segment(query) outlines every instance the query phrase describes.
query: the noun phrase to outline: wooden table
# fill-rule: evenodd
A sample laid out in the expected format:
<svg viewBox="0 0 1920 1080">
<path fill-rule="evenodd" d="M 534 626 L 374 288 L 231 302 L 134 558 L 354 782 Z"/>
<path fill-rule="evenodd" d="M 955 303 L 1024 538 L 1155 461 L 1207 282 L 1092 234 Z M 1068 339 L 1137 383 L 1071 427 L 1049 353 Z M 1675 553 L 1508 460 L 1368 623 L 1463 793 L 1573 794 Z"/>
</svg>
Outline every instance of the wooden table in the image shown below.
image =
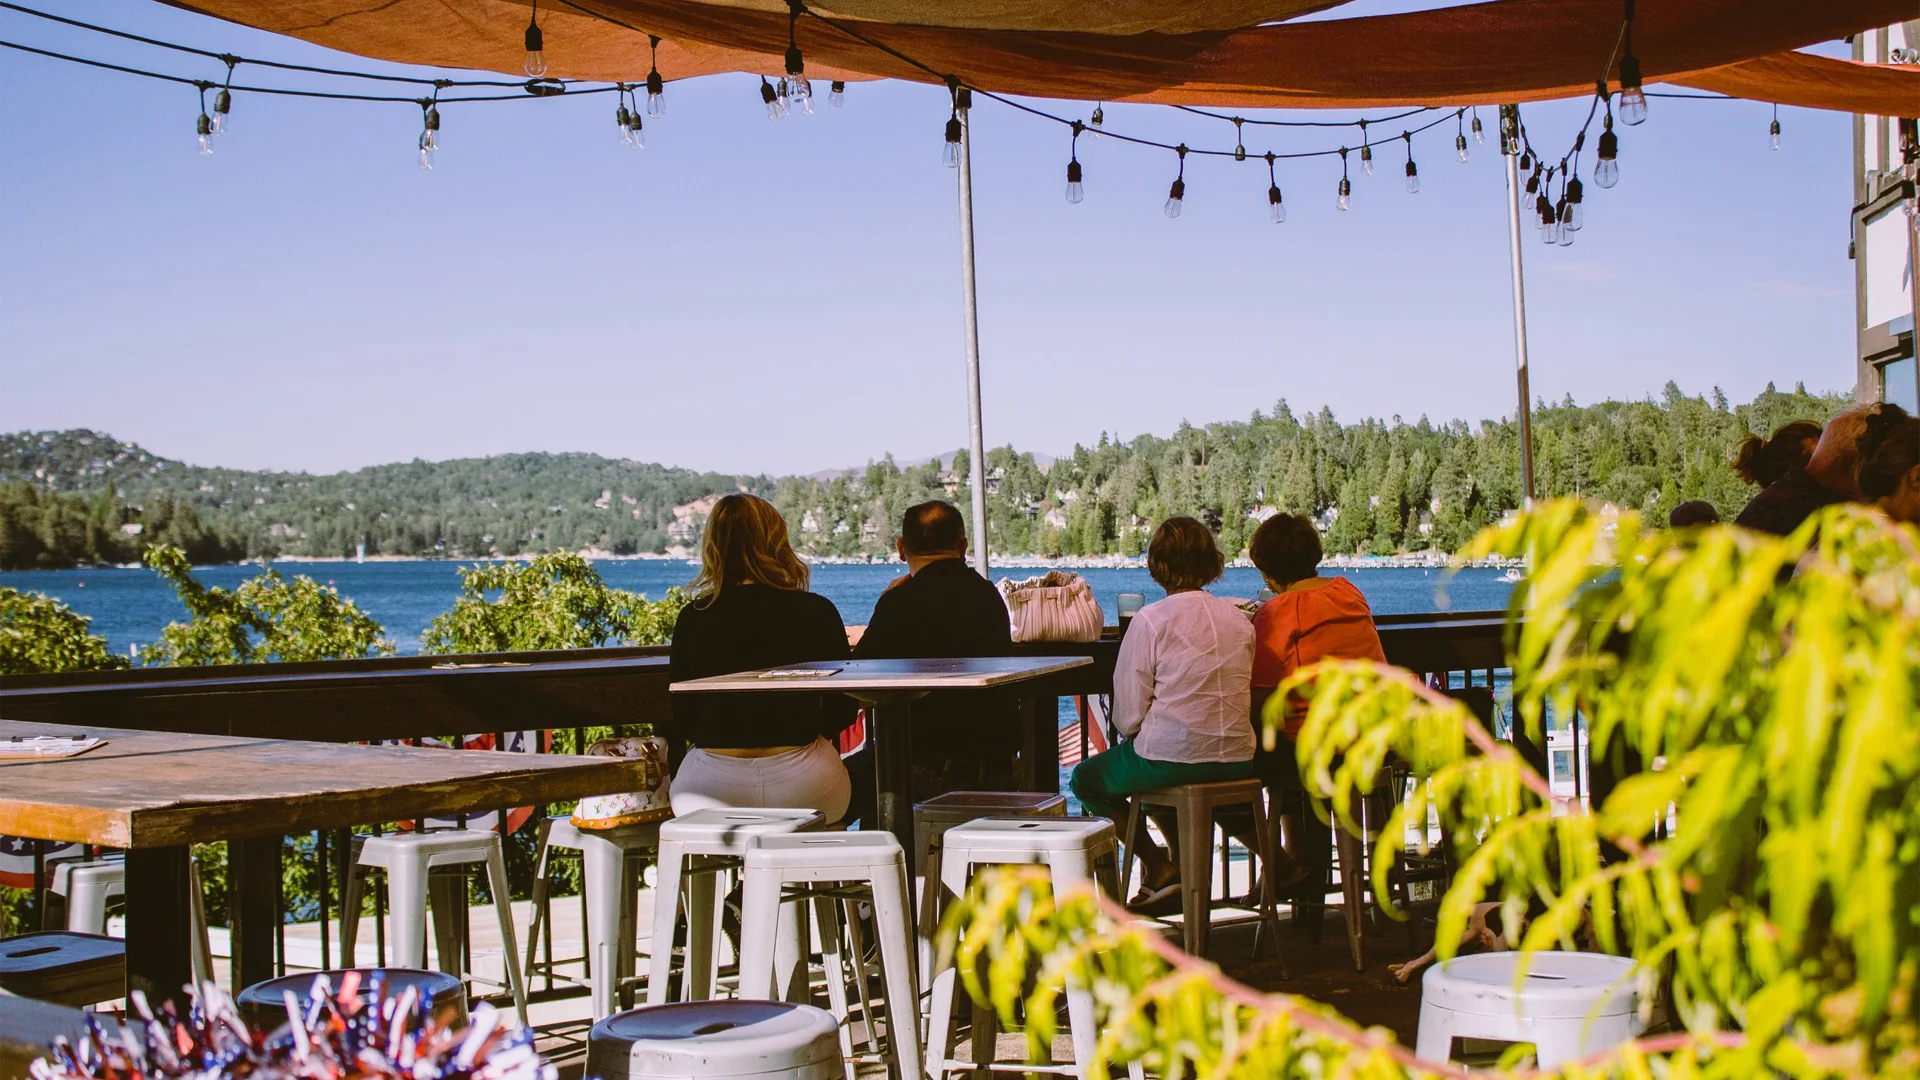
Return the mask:
<svg viewBox="0 0 1920 1080">
<path fill-rule="evenodd" d="M 912 861 L 914 837 L 913 802 L 910 783 L 912 754 L 907 705 L 932 693 L 1003 689 L 1092 664 L 1089 656 L 1020 656 L 1016 657 L 867 660 L 805 663 L 785 667 L 835 670 L 835 675 L 816 678 L 769 679 L 754 671 L 676 682 L 668 687 L 672 693 L 844 693 L 870 707 L 868 737 L 872 740 L 876 774 L 876 813 L 879 826 L 895 835 Z M 1050 739 L 1058 733 L 1048 730 L 1045 734 Z"/>
<path fill-rule="evenodd" d="M 272 976 L 282 834 L 555 802 L 637 788 L 634 765 L 610 758 L 455 751 L 401 746 L 368 746 L 139 731 L 97 731 L 108 743 L 78 757 L 47 761 L 0 760 L 0 834 L 126 848 L 128 987 L 142 989 L 154 1000 L 175 997 L 190 978 L 187 855 L 192 843 L 228 840 L 235 990 Z M 0 720 L 0 741 L 18 736 L 81 734 L 80 728 Z"/>
</svg>

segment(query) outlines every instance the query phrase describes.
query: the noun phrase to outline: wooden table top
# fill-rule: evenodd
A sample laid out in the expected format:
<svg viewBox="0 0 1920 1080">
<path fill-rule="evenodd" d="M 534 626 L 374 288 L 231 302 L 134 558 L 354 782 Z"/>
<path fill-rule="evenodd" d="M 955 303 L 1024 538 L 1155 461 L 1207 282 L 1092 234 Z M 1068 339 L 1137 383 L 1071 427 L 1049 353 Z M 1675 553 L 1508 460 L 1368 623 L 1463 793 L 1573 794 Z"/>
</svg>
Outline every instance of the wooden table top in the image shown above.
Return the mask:
<svg viewBox="0 0 1920 1080">
<path fill-rule="evenodd" d="M 91 730 L 108 742 L 78 757 L 46 761 L 0 760 L 0 835 L 140 848 L 347 827 L 429 816 L 447 816 L 562 801 L 639 787 L 634 763 L 609 758 L 469 751 L 399 746 L 366 746 L 123 730 Z M 15 736 L 82 734 L 83 728 L 0 720 L 0 742 Z"/>
<path fill-rule="evenodd" d="M 1019 656 L 1011 657 L 827 661 L 785 665 L 777 671 L 799 668 L 836 671 L 831 677 L 761 678 L 759 670 L 675 682 L 668 688 L 675 693 L 731 692 L 898 692 L 990 689 L 1012 685 L 1092 664 L 1089 656 Z"/>
</svg>

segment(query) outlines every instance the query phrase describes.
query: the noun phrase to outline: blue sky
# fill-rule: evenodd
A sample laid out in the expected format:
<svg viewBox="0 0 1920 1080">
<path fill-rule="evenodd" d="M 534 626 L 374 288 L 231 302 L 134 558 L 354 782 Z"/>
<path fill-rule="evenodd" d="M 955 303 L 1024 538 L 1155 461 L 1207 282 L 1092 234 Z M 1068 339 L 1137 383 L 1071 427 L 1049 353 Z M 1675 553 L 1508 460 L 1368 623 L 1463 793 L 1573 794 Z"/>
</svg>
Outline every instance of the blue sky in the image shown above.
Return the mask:
<svg viewBox="0 0 1920 1080">
<path fill-rule="evenodd" d="M 579 450 L 727 471 L 798 472 L 943 451 L 966 441 L 954 173 L 940 165 L 944 91 L 899 83 L 854 84 L 845 109 L 770 125 L 747 75 L 678 82 L 641 152 L 620 145 L 610 96 L 447 107 L 437 169 L 416 169 L 417 107 L 240 96 L 214 156 L 196 154 L 194 90 L 7 52 L 0 67 L 0 429 L 91 427 L 195 463 L 314 470 L 527 450 Z M 1353 211 L 1334 209 L 1337 161 L 1282 166 L 1290 221 L 1268 224 L 1263 163 L 1190 160 L 1185 215 L 1161 216 L 1174 156 L 1083 137 L 1086 202 L 1064 202 L 1065 129 L 983 101 L 973 124 L 987 438 L 1056 454 L 1111 430 L 1125 436 L 1246 415 L 1285 396 L 1297 411 L 1328 405 L 1341 417 L 1488 418 L 1512 411 L 1512 340 L 1502 165 L 1491 140 L 1464 166 L 1453 160 L 1451 125 L 1415 140 L 1424 190 L 1405 194 L 1399 145 L 1380 147 L 1376 177 L 1354 176 Z M 1782 109 L 1785 149 L 1770 151 L 1763 103 L 1655 100 L 1647 125 L 1622 131 L 1621 185 L 1588 192 L 1586 228 L 1572 248 L 1525 247 L 1535 394 L 1588 401 L 1718 385 L 1740 400 L 1774 381 L 1831 390 L 1852 384 L 1852 265 L 1846 258 L 1851 143 L 1847 116 Z M 140 0 L 49 4 L 124 29 L 261 58 L 378 66 Z M 197 77 L 218 78 L 217 66 L 0 12 L 0 38 Z M 1173 141 L 1231 147 L 1231 125 L 1160 108 L 1107 106 L 1111 127 Z M 1566 146 L 1586 105 L 1529 106 L 1527 126 L 1541 145 Z M 1338 135 L 1249 133 L 1251 151 L 1318 149 Z M 247 76 L 279 85 L 317 84 L 259 70 Z M 1084 116 L 1091 104 L 1057 102 L 1052 110 Z"/>
</svg>

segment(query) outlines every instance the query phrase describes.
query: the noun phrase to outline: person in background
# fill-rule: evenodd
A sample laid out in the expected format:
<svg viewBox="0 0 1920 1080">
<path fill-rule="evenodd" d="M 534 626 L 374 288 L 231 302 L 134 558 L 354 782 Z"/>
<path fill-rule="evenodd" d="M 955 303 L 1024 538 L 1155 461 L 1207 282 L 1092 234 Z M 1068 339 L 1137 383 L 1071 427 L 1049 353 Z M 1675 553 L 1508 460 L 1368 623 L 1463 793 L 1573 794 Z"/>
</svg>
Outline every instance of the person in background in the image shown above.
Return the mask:
<svg viewBox="0 0 1920 1080">
<path fill-rule="evenodd" d="M 1791 533 L 1817 510 L 1840 501 L 1865 501 L 1855 476 L 1860 441 L 1872 420 L 1883 415 L 1906 416 L 1897 404 L 1871 403 L 1845 408 L 1828 421 L 1804 468 L 1791 468 L 1756 495 L 1735 519 L 1735 525 L 1781 536 Z"/>
<path fill-rule="evenodd" d="M 1073 772 L 1070 786 L 1088 813 L 1124 823 L 1130 794 L 1181 784 L 1251 778 L 1256 739 L 1249 718 L 1249 686 L 1253 649 L 1253 626 L 1234 602 L 1208 594 L 1204 588 L 1222 575 L 1225 560 L 1208 528 L 1191 517 L 1173 517 L 1160 524 L 1148 548 L 1148 572 L 1169 596 L 1139 610 L 1121 642 L 1115 669 L 1112 720 L 1127 741 L 1083 761 Z M 1150 838 L 1141 838 L 1142 890 L 1134 905 L 1152 908 L 1178 895 L 1178 868 Z"/>
<path fill-rule="evenodd" d="M 1855 477 L 1863 495 L 1896 520 L 1920 526 L 1920 420 L 1902 413 L 1897 416 L 1885 414 L 1877 418 L 1861 441 L 1861 451 Z"/>
<path fill-rule="evenodd" d="M 1777 427 L 1769 440 L 1749 432 L 1738 445 L 1732 464 L 1734 471 L 1746 482 L 1761 488 L 1769 487 L 1794 469 L 1805 470 L 1822 433 L 1821 425 L 1800 419 Z"/>
<path fill-rule="evenodd" d="M 1675 529 L 1721 524 L 1720 514 L 1712 504 L 1703 500 L 1692 500 L 1680 504 L 1671 511 L 1668 517 L 1668 527 Z"/>
<path fill-rule="evenodd" d="M 849 656 L 844 625 L 832 601 L 807 590 L 809 571 L 790 546 L 786 523 L 774 506 L 751 494 L 732 494 L 718 501 L 706 521 L 701 570 L 691 586 L 692 600 L 679 616 L 673 636 L 670 669 L 674 681 L 815 661 L 844 660 Z M 671 803 L 676 816 L 702 808 L 735 806 L 812 808 L 834 822 L 845 816 L 851 794 L 847 770 L 831 740 L 853 722 L 854 701 L 838 693 L 781 694 L 674 695 L 669 739 L 675 746 L 691 743 L 671 783 Z"/>
<path fill-rule="evenodd" d="M 1279 685 L 1302 667 L 1331 658 L 1386 662 L 1384 651 L 1365 595 L 1347 578 L 1317 576 L 1323 552 L 1318 530 L 1306 516 L 1279 513 L 1262 522 L 1249 541 L 1248 554 L 1275 596 L 1261 607 L 1254 621 L 1254 652 L 1251 679 L 1251 702 L 1256 730 L 1260 730 L 1271 697 Z M 1317 909 L 1324 903 L 1323 881 L 1332 843 L 1330 828 L 1311 812 L 1304 812 L 1304 793 L 1293 747 L 1305 715 L 1304 701 L 1285 702 L 1274 750 L 1265 750 L 1266 739 L 1261 738 L 1260 775 L 1277 794 L 1296 796 L 1283 799 L 1282 834 L 1289 865 L 1276 867 L 1276 891 L 1282 895 L 1299 886 L 1300 901 Z M 1303 923 L 1311 933 L 1319 925 L 1310 918 Z"/>
<path fill-rule="evenodd" d="M 943 501 L 928 501 L 907 509 L 896 546 L 909 571 L 883 593 L 853 654 L 857 659 L 1007 656 L 1013 649 L 1008 611 L 997 589 L 968 565 L 965 523 L 958 509 Z M 1018 717 L 1012 702 L 997 693 L 967 696 L 941 695 L 913 703 L 911 726 L 913 798 L 920 800 L 956 790 L 1015 790 L 1020 736 Z M 864 751 L 848 761 L 860 786 L 871 757 Z"/>
</svg>

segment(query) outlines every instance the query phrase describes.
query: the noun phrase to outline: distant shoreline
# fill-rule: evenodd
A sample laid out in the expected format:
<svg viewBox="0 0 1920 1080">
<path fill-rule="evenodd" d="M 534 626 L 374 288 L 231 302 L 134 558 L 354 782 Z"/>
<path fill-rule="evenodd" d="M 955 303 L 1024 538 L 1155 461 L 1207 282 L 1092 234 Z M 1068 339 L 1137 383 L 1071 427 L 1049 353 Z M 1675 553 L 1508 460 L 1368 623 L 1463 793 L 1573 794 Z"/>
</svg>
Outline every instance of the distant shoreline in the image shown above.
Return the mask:
<svg viewBox="0 0 1920 1080">
<path fill-rule="evenodd" d="M 368 555 L 363 558 L 286 555 L 264 560 L 269 565 L 329 565 L 383 563 L 431 563 L 466 564 L 528 562 L 539 556 L 529 554 L 512 556 L 458 556 Z M 992 558 L 991 566 L 996 569 L 1144 569 L 1146 557 L 1111 555 L 1087 556 L 1002 555 Z M 1385 569 L 1449 569 L 1455 565 L 1451 556 L 1442 553 L 1424 552 L 1385 556 L 1337 555 L 1322 559 L 1321 569 L 1356 570 Z M 683 554 L 650 553 L 629 555 L 581 551 L 580 556 L 590 562 L 678 562 L 697 567 L 699 559 Z M 904 565 L 898 557 L 834 556 L 799 556 L 809 565 Z M 1524 567 L 1523 559 L 1488 557 L 1461 562 L 1463 568 L 1498 569 Z M 141 563 L 103 563 L 63 568 L 71 570 L 144 569 Z M 1252 562 L 1244 557 L 1228 561 L 1228 567 L 1249 568 Z M 208 566 L 242 566 L 259 560 L 239 562 L 196 564 Z M 9 572 L 36 572 L 29 569 Z"/>
</svg>

